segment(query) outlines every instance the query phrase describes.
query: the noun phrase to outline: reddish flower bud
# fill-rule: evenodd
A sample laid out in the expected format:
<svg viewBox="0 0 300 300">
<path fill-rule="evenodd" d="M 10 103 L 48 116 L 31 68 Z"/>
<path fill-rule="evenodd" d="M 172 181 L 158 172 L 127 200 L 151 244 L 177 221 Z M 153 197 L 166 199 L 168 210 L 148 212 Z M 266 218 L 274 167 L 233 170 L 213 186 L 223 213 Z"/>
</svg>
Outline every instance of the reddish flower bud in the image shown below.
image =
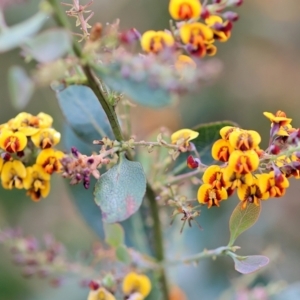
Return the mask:
<svg viewBox="0 0 300 300">
<path fill-rule="evenodd" d="M 202 7 L 201 18 L 204 19 L 205 19 L 209 17 L 210 15 L 210 14 L 209 10 L 205 7 L 203 9 Z"/>
<path fill-rule="evenodd" d="M 198 158 L 194 158 L 191 154 L 189 157 L 188 155 L 187 161 L 187 165 L 190 169 L 194 169 L 198 168 L 200 164 L 200 160 Z"/>
<path fill-rule="evenodd" d="M 141 34 L 134 28 L 132 28 L 128 30 L 120 33 L 119 36 L 120 41 L 123 43 L 130 44 L 140 39 L 141 38 Z"/>
<path fill-rule="evenodd" d="M 90 280 L 89 287 L 92 291 L 93 290 L 98 290 L 100 286 L 98 283 L 92 280 L 91 282 Z"/>
<path fill-rule="evenodd" d="M 270 153 L 275 155 L 279 154 L 281 149 L 280 148 L 278 145 L 271 145 L 270 148 Z"/>
<path fill-rule="evenodd" d="M 223 13 L 223 17 L 228 20 L 234 22 L 238 20 L 239 19 L 239 15 L 237 13 L 230 11 L 225 12 Z"/>
</svg>

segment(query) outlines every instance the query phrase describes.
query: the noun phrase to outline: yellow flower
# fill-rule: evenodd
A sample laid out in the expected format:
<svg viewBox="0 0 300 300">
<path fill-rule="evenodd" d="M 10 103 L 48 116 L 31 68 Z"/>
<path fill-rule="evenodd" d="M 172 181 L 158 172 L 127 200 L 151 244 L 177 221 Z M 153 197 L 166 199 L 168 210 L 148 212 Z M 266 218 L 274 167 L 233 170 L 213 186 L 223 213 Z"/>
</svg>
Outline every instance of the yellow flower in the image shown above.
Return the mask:
<svg viewBox="0 0 300 300">
<path fill-rule="evenodd" d="M 278 124 L 280 126 L 284 126 L 290 124 L 292 120 L 291 118 L 287 118 L 285 113 L 284 112 L 279 110 L 280 111 L 277 111 L 275 115 L 269 112 L 264 112 L 263 114 L 274 124 Z"/>
<path fill-rule="evenodd" d="M 45 128 L 47 128 L 51 126 L 53 121 L 52 117 L 46 114 L 41 112 L 36 116 L 34 116 L 28 113 L 22 112 L 21 111 L 15 118 L 10 121 L 9 125 L 12 130 L 21 132 L 25 134 L 27 136 L 31 136 L 37 133 L 40 129 Z"/>
<path fill-rule="evenodd" d="M 89 293 L 87 300 L 115 300 L 116 298 L 108 291 L 104 288 L 102 287 L 96 290 L 91 290 Z"/>
<path fill-rule="evenodd" d="M 262 193 L 262 192 L 259 186 L 259 175 L 255 175 L 258 177 L 256 179 L 255 177 L 253 182 L 250 186 L 246 185 L 242 185 L 242 186 L 238 188 L 237 193 L 239 199 L 243 202 L 242 207 L 244 209 L 246 208 L 248 203 L 253 203 L 257 206 L 261 205 L 260 204 L 260 200 L 265 200 L 269 197 L 268 193 Z"/>
<path fill-rule="evenodd" d="M 4 150 L 10 153 L 14 153 L 22 151 L 26 146 L 27 144 L 27 139 L 25 135 L 23 133 L 19 132 L 13 132 L 9 130 L 5 129 L 4 128 L 1 132 L 0 137 L 0 147 Z"/>
<path fill-rule="evenodd" d="M 206 54 L 209 56 L 214 56 L 217 52 L 217 47 L 211 43 L 207 44 L 206 45 Z"/>
<path fill-rule="evenodd" d="M 198 202 L 203 204 L 207 204 L 209 209 L 213 206 L 220 206 L 219 202 L 228 198 L 227 192 L 225 188 L 223 187 L 220 189 L 218 189 L 209 184 L 204 183 L 199 187 L 197 195 Z"/>
<path fill-rule="evenodd" d="M 275 197 L 280 197 L 284 195 L 286 190 L 289 186 L 289 182 L 287 178 L 280 171 L 276 176 L 274 171 L 269 172 L 271 173 L 265 174 L 261 174 L 259 177 L 259 186 L 262 193 L 266 193 L 268 197 L 272 198 Z"/>
<path fill-rule="evenodd" d="M 52 128 L 44 128 L 46 129 L 41 129 L 39 132 L 34 135 L 31 136 L 31 139 L 34 145 L 39 148 L 45 149 L 50 148 L 54 146 L 59 143 L 61 136 L 61 134 Z"/>
<path fill-rule="evenodd" d="M 260 136 L 256 131 L 250 130 L 245 130 L 241 131 L 235 131 L 230 134 L 229 139 L 230 144 L 236 149 L 244 151 L 254 149 L 258 146 L 261 141 L 261 137 Z"/>
<path fill-rule="evenodd" d="M 139 299 L 143 299 L 147 297 L 151 290 L 151 283 L 149 279 L 146 275 L 140 275 L 134 272 L 129 272 L 125 277 L 123 281 L 122 287 L 123 293 L 127 296 L 134 294 L 140 294 L 144 298 Z"/>
<path fill-rule="evenodd" d="M 242 131 L 243 130 L 237 127 L 230 126 L 226 126 L 224 127 L 220 130 L 220 134 L 222 138 L 222 139 L 227 140 L 229 140 L 229 138 L 232 132 L 238 131 Z"/>
<path fill-rule="evenodd" d="M 178 20 L 186 20 L 194 18 L 199 18 L 201 13 L 201 4 L 199 0 L 170 0 L 169 7 L 169 12 L 173 19 Z"/>
<path fill-rule="evenodd" d="M 187 23 L 181 26 L 179 30 L 179 32 L 181 39 L 183 43 L 188 45 L 187 49 L 191 54 L 196 56 L 203 57 L 207 54 L 207 46 L 210 50 L 211 46 L 209 46 L 213 41 L 213 31 L 207 26 L 206 25 L 199 22 L 195 22 L 197 23 Z"/>
<path fill-rule="evenodd" d="M 21 189 L 24 187 L 24 183 L 26 175 L 26 169 L 22 162 L 18 161 L 19 160 L 15 160 L 11 161 L 5 162 L 2 168 L 1 176 L 2 186 L 6 189 L 12 189 L 14 188 Z M 2 163 L 3 165 L 3 161 L 2 159 Z"/>
<path fill-rule="evenodd" d="M 213 144 L 212 149 L 212 157 L 216 160 L 224 162 L 226 162 L 228 161 L 231 154 L 234 150 L 234 149 L 227 140 L 219 139 Z"/>
<path fill-rule="evenodd" d="M 225 170 L 220 168 L 222 167 L 215 165 L 211 165 L 213 166 L 208 167 L 205 171 L 202 178 L 203 182 L 209 184 L 213 187 L 219 190 L 223 187 L 226 188 L 230 186 L 231 185 L 227 183 L 224 181 L 223 174 L 223 170 Z"/>
<path fill-rule="evenodd" d="M 228 167 L 233 171 L 237 173 L 242 174 L 250 173 L 254 171 L 258 168 L 259 164 L 259 158 L 257 153 L 253 150 L 244 151 L 244 152 L 240 150 L 234 150 L 230 156 L 228 163 Z"/>
<path fill-rule="evenodd" d="M 205 19 L 205 23 L 212 29 L 214 35 L 214 39 L 218 40 L 221 42 L 225 42 L 230 38 L 232 26 L 232 23 L 229 21 L 228 20 L 224 22 L 223 21 L 221 17 L 216 15 L 212 15 Z"/>
<path fill-rule="evenodd" d="M 196 68 L 196 64 L 193 59 L 186 55 L 179 55 L 175 63 L 175 67 L 178 71 L 182 71 L 183 70 L 188 66 L 195 69 Z"/>
<path fill-rule="evenodd" d="M 46 173 L 42 167 L 42 166 L 36 164 L 31 167 L 26 167 L 27 173 L 26 177 L 24 180 L 24 188 L 28 190 L 27 195 L 29 195 L 33 201 L 39 201 L 41 197 L 46 198 L 50 191 L 50 174 Z"/>
<path fill-rule="evenodd" d="M 141 40 L 141 45 L 142 49 L 146 52 L 150 52 L 157 53 L 161 51 L 167 47 L 171 47 L 173 46 L 175 42 L 173 36 L 169 33 L 162 31 L 157 31 L 149 30 L 151 31 L 147 31 L 142 35 Z"/>
<path fill-rule="evenodd" d="M 45 149 L 41 151 L 37 157 L 36 162 L 36 164 L 41 165 L 46 173 L 51 174 L 54 172 L 59 172 L 61 168 L 61 165 L 60 160 L 64 157 L 64 153 L 60 151 L 57 151 L 51 148 L 47 149 Z"/>
<path fill-rule="evenodd" d="M 231 189 L 235 189 L 240 187 L 243 185 L 245 185 L 250 186 L 253 182 L 253 176 L 251 173 L 241 174 L 238 173 L 227 167 L 228 168 L 225 168 L 223 176 L 225 182 L 229 183 Z"/>
<path fill-rule="evenodd" d="M 184 143 L 185 146 L 188 146 L 190 141 L 198 137 L 199 133 L 195 131 L 188 129 L 182 129 L 175 132 L 171 135 L 171 140 L 172 144 L 180 144 Z"/>
</svg>

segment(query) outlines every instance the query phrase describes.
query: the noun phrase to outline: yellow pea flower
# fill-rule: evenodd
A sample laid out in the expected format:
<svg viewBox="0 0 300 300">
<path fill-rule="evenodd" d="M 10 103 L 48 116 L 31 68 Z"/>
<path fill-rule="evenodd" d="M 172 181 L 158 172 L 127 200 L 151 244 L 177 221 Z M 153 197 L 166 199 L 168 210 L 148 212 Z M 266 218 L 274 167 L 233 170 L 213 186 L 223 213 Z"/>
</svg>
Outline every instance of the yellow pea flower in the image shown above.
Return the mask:
<svg viewBox="0 0 300 300">
<path fill-rule="evenodd" d="M 199 133 L 190 129 L 182 129 L 175 132 L 171 135 L 171 140 L 172 144 L 180 144 L 185 143 L 183 144 L 187 147 L 189 145 L 189 141 L 190 141 L 198 137 Z"/>
<path fill-rule="evenodd" d="M 274 124 L 278 124 L 280 126 L 284 126 L 290 124 L 292 120 L 291 118 L 287 118 L 286 113 L 282 111 L 278 110 L 275 115 L 273 113 L 267 112 L 262 113 Z"/>
<path fill-rule="evenodd" d="M 202 204 L 207 204 L 208 208 L 210 208 L 213 206 L 220 206 L 219 202 L 228 198 L 227 192 L 225 188 L 221 186 L 221 189 L 218 189 L 212 185 L 208 183 L 204 183 L 199 187 L 197 195 L 198 202 Z"/>
<path fill-rule="evenodd" d="M 135 294 L 135 298 L 125 298 L 128 299 L 140 299 L 142 300 L 148 296 L 151 290 L 151 282 L 149 278 L 145 275 L 141 275 L 134 272 L 129 272 L 125 277 L 123 281 L 122 288 L 123 292 L 126 296 L 130 297 L 130 295 L 134 296 Z"/>
<path fill-rule="evenodd" d="M 254 171 L 258 168 L 259 164 L 259 158 L 257 153 L 253 150 L 244 151 L 244 152 L 240 150 L 236 150 L 231 153 L 228 163 L 228 167 L 233 171 L 237 173 L 242 174 L 250 173 Z"/>
<path fill-rule="evenodd" d="M 162 31 L 157 31 L 149 30 L 151 31 L 147 31 L 142 35 L 141 40 L 141 45 L 142 49 L 146 52 L 158 53 L 160 52 L 167 47 L 171 47 L 174 45 L 175 41 L 172 35 L 169 33 Z"/>
<path fill-rule="evenodd" d="M 24 182 L 27 174 L 26 169 L 22 162 L 17 160 L 10 161 L 3 163 L 3 158 L 1 164 L 3 164 L 2 170 L 1 172 L 1 176 L 2 186 L 6 189 L 14 189 L 12 188 L 22 189 L 24 186 Z"/>
<path fill-rule="evenodd" d="M 199 0 L 171 0 L 169 4 L 169 12 L 173 19 L 178 20 L 186 20 L 194 18 L 199 18 L 201 13 L 202 6 Z"/>
<path fill-rule="evenodd" d="M 59 143 L 61 136 L 61 134 L 54 129 L 52 128 L 44 128 L 46 129 L 41 129 L 39 132 L 34 135 L 31 136 L 31 139 L 34 145 L 39 148 L 45 149 L 50 148 L 54 146 Z"/>
<path fill-rule="evenodd" d="M 104 288 L 102 287 L 96 290 L 91 290 L 89 293 L 87 300 L 115 300 L 116 298 L 108 291 Z"/>
<path fill-rule="evenodd" d="M 232 23 L 229 21 L 228 20 L 224 22 L 223 21 L 221 17 L 216 15 L 212 15 L 205 19 L 205 21 L 206 25 L 212 29 L 214 35 L 214 39 L 218 40 L 221 42 L 225 42 L 229 39 L 231 35 Z M 220 29 L 216 29 L 215 26 L 217 24 L 221 27 Z"/>
<path fill-rule="evenodd" d="M 230 134 L 229 141 L 232 147 L 238 150 L 240 150 L 244 151 L 254 149 L 258 146 L 261 141 L 261 137 L 260 137 L 259 133 L 253 130 L 244 130 L 242 131 L 235 131 Z"/>
<path fill-rule="evenodd" d="M 41 151 L 37 157 L 36 161 L 36 165 L 37 164 L 43 167 L 44 171 L 49 174 L 51 174 L 54 172 L 59 172 L 61 168 L 61 165 L 60 160 L 64 157 L 64 153 L 60 151 L 55 150 L 51 148 L 49 148 Z"/>
<path fill-rule="evenodd" d="M 47 197 L 50 191 L 50 174 L 44 171 L 43 167 L 39 165 L 36 164 L 31 167 L 27 167 L 26 170 L 27 172 L 26 177 L 24 180 L 24 188 L 28 190 L 27 195 L 29 195 L 33 201 L 39 201 L 42 196 L 43 198 Z"/>
<path fill-rule="evenodd" d="M 258 206 L 260 205 L 260 201 L 262 200 L 266 200 L 270 197 L 268 193 L 262 193 L 262 192 L 259 186 L 259 174 L 253 179 L 253 183 L 249 186 L 245 184 L 238 188 L 237 193 L 238 197 L 242 202 L 242 209 L 246 208 L 248 203 L 252 203 Z"/>
<path fill-rule="evenodd" d="M 226 162 L 228 161 L 231 154 L 234 150 L 234 149 L 227 140 L 219 139 L 213 144 L 211 152 L 212 152 L 212 157 L 216 160 L 224 162 Z"/>
<path fill-rule="evenodd" d="M 23 133 L 19 132 L 15 132 L 5 129 L 3 129 L 0 134 L 0 147 L 4 150 L 10 153 L 16 153 L 21 151 L 26 147 L 27 143 L 27 139 L 25 135 Z"/>
</svg>

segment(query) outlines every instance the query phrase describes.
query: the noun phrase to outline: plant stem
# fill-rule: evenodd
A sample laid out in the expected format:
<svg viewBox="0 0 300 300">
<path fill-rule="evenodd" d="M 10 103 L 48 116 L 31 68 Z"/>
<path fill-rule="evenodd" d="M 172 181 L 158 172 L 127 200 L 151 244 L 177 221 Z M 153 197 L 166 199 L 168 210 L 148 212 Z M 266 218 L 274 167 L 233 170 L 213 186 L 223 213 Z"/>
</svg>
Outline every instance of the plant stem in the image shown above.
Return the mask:
<svg viewBox="0 0 300 300">
<path fill-rule="evenodd" d="M 159 263 L 164 261 L 164 252 L 163 237 L 160 219 L 159 216 L 159 208 L 157 202 L 155 198 L 155 195 L 153 190 L 149 183 L 147 183 L 146 196 L 149 202 L 150 209 L 153 220 L 154 243 L 154 247 L 155 255 Z M 164 268 L 162 268 L 161 273 L 161 282 L 163 295 L 163 299 L 168 300 L 169 298 L 168 285 L 166 275 Z"/>
<path fill-rule="evenodd" d="M 114 109 L 106 99 L 102 93 L 99 83 L 88 65 L 84 65 L 83 68 L 84 73 L 87 78 L 88 84 L 95 94 L 104 110 L 107 116 L 115 136 L 116 140 L 121 141 L 123 140 L 121 129 Z M 154 225 L 153 226 L 155 251 L 155 255 L 158 261 L 162 262 L 164 259 L 164 252 L 162 231 L 161 224 L 159 217 L 159 208 L 157 203 L 155 199 L 155 194 L 151 186 L 147 183 L 146 198 L 148 199 L 151 213 L 153 220 Z M 70 25 L 68 20 L 64 12 L 59 4 L 57 0 L 47 0 L 51 4 L 54 11 L 54 17 L 58 25 L 64 28 L 70 29 Z M 168 286 L 165 271 L 163 268 L 161 271 L 161 282 L 163 297 L 164 300 L 169 300 Z M 78 58 L 82 58 L 82 52 L 77 42 L 73 39 L 73 50 L 75 54 Z"/>
<path fill-rule="evenodd" d="M 214 257 L 225 255 L 227 255 L 230 251 L 234 251 L 239 247 L 235 247 L 224 246 L 211 250 L 204 250 L 204 251 L 188 257 L 181 259 L 172 261 L 168 261 L 164 262 L 164 266 L 167 267 L 175 266 L 181 264 L 188 264 L 192 263 L 197 262 L 205 258 Z"/>
</svg>

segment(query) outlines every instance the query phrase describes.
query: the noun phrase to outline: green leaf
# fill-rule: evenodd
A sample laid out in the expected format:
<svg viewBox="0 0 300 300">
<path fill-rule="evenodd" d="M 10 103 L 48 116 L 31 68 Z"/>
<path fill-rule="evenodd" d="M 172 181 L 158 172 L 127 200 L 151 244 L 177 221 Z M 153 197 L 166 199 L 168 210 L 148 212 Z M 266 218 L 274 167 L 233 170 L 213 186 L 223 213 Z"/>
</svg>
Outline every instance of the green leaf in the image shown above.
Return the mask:
<svg viewBox="0 0 300 300">
<path fill-rule="evenodd" d="M 209 164 L 213 162 L 213 159 L 211 155 L 211 149 L 215 141 L 216 141 L 221 138 L 220 133 L 219 133 L 222 128 L 226 126 L 234 126 L 238 127 L 238 126 L 235 122 L 224 120 L 226 121 L 213 122 L 211 123 L 201 124 L 192 128 L 193 130 L 198 132 L 199 134 L 197 138 L 191 141 L 195 146 L 200 155 L 201 159 L 203 163 Z"/>
<path fill-rule="evenodd" d="M 106 136 L 112 139 L 113 135 L 109 122 L 105 113 L 92 90 L 89 87 L 83 86 L 72 85 L 63 90 L 56 93 L 60 107 L 67 121 L 76 134 L 83 140 L 88 143 L 92 144 L 93 140 L 101 139 Z"/>
<path fill-rule="evenodd" d="M 20 110 L 24 109 L 29 102 L 31 98 L 34 91 L 34 84 L 30 77 L 29 78 L 24 69 L 18 66 L 14 66 L 9 69 L 8 76 L 8 83 L 11 100 L 12 105 L 17 109 Z"/>
<path fill-rule="evenodd" d="M 230 218 L 229 224 L 230 234 L 230 240 L 228 246 L 232 246 L 239 235 L 254 225 L 258 219 L 260 214 L 261 209 L 261 205 L 257 206 L 256 205 L 252 203 L 248 203 L 246 208 L 242 210 L 242 203 L 239 203 L 234 210 Z"/>
<path fill-rule="evenodd" d="M 41 28 L 45 22 L 48 18 L 47 14 L 43 12 L 39 12 L 33 16 L 25 21 L 2 31 L 0 34 L 0 53 L 8 51 L 13 49 L 23 44 L 29 38 L 37 33 Z"/>
<path fill-rule="evenodd" d="M 131 257 L 126 246 L 125 245 L 121 245 L 117 247 L 116 252 L 116 256 L 118 259 L 120 261 L 126 264 L 130 264 L 131 262 Z"/>
<path fill-rule="evenodd" d="M 142 202 L 146 189 L 146 178 L 142 167 L 140 163 L 127 160 L 123 154 L 120 158 L 119 163 L 113 167 L 103 175 L 99 179 L 96 184 L 94 193 L 96 205 L 99 205 L 102 211 L 102 217 L 105 222 L 110 223 L 120 222 L 128 218 L 138 210 Z"/>
<path fill-rule="evenodd" d="M 265 256 L 257 255 L 253 255 L 251 256 L 247 256 L 243 257 L 239 256 L 232 256 L 233 259 L 235 264 L 235 270 L 243 274 L 249 274 L 254 272 L 257 271 L 263 267 L 265 267 L 269 262 L 269 258 Z"/>
<path fill-rule="evenodd" d="M 161 87 L 155 87 L 151 86 L 149 82 L 150 80 L 146 74 L 144 78 L 141 78 L 137 81 L 132 79 L 128 77 L 122 76 L 121 71 L 116 64 L 112 64 L 104 68 L 96 67 L 94 66 L 93 68 L 95 72 L 104 82 L 108 86 L 112 89 L 117 92 L 123 93 L 138 104 L 154 108 L 159 108 L 167 106 L 173 103 L 171 93 Z"/>
<path fill-rule="evenodd" d="M 32 39 L 28 40 L 24 45 L 25 54 L 27 54 L 34 58 L 37 61 L 43 63 L 47 63 L 55 60 L 62 57 L 64 55 L 71 49 L 72 38 L 68 31 L 64 29 L 52 29 L 43 32 Z"/>
<path fill-rule="evenodd" d="M 107 244 L 111 246 L 112 247 L 118 247 L 124 243 L 124 231 L 123 227 L 119 224 L 112 224 L 104 223 L 105 240 Z"/>
</svg>

